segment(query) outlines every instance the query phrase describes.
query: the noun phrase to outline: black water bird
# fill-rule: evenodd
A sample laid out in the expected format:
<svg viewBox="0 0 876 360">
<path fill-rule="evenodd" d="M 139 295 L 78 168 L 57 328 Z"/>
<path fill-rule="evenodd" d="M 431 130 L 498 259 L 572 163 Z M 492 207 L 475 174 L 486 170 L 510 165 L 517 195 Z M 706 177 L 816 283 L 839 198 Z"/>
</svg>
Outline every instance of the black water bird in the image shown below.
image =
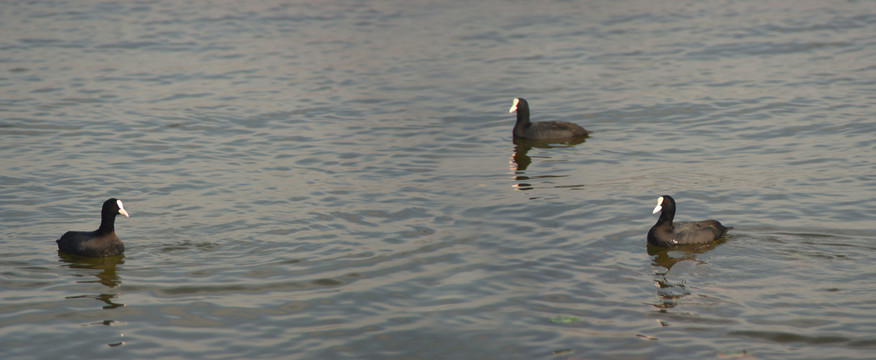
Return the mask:
<svg viewBox="0 0 876 360">
<path fill-rule="evenodd" d="M 673 198 L 667 195 L 664 195 L 658 198 L 658 202 L 652 213 L 662 212 L 656 224 L 652 226 L 648 233 L 647 238 L 648 243 L 657 246 L 667 247 L 685 245 L 707 244 L 723 237 L 733 227 L 726 227 L 716 220 L 706 220 L 694 222 L 673 222 L 674 217 L 676 210 L 676 204 Z"/>
<path fill-rule="evenodd" d="M 560 121 L 543 121 L 534 123 L 530 122 L 530 111 L 528 102 L 522 98 L 515 98 L 509 111 L 509 113 L 517 112 L 517 120 L 513 130 L 513 136 L 520 139 L 539 140 L 557 140 L 573 138 L 585 137 L 591 132 L 586 130 L 578 125 L 572 123 Z"/>
<path fill-rule="evenodd" d="M 124 252 L 124 246 L 117 236 L 114 230 L 115 217 L 119 214 L 129 217 L 128 213 L 124 208 L 122 201 L 114 198 L 110 198 L 103 203 L 101 214 L 101 223 L 98 229 L 94 231 L 68 231 L 61 238 L 56 241 L 60 251 L 69 254 L 88 257 L 105 257 L 118 255 Z"/>
</svg>

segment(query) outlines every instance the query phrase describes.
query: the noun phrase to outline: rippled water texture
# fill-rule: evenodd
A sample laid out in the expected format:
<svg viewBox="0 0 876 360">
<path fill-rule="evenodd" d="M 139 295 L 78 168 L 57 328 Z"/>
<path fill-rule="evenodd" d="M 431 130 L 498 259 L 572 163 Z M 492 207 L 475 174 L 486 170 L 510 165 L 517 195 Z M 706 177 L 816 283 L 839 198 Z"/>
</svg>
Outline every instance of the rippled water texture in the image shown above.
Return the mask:
<svg viewBox="0 0 876 360">
<path fill-rule="evenodd" d="M 277 358 L 318 359 L 867 359 L 876 351 L 876 204 L 876 119 L 876 7 L 870 1 L 454 1 L 186 2 L 160 0 L 133 2 L 11 2 L 0 7 L 0 269 L 0 358 L 236 359 Z M 645 235 L 658 216 L 649 213 L 663 193 L 675 196 L 680 221 L 714 218 L 734 228 L 724 241 L 703 248 L 668 251 L 646 247 Z M 117 219 L 116 230 L 128 249 L 122 257 L 90 260 L 59 254 L 54 240 L 66 231 L 96 229 L 100 204 L 109 197 L 121 198 L 132 217 Z M 512 141 L 510 104 L 515 96 L 528 98 L 534 120 L 574 121 L 594 133 L 583 141 L 552 144 Z"/>
</svg>

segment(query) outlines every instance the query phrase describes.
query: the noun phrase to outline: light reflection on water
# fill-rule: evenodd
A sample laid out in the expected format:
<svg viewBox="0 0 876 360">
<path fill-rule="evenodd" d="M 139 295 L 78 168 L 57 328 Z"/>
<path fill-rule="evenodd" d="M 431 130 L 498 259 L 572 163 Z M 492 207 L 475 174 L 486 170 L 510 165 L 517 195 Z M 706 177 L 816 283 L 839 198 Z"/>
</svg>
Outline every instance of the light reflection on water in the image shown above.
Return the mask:
<svg viewBox="0 0 876 360">
<path fill-rule="evenodd" d="M 876 324 L 871 310 L 874 206 L 872 94 L 874 11 L 862 3 L 779 2 L 703 3 L 546 3 L 322 3 L 318 4 L 110 3 L 98 2 L 9 4 L 3 34 L 0 136 L 0 226 L 6 251 L 1 255 L 0 352 L 6 358 L 155 357 L 216 358 L 660 358 L 682 353 L 698 358 L 869 358 Z M 725 241 L 700 249 L 657 250 L 644 244 L 654 198 L 670 193 L 679 201 L 679 220 L 718 219 L 735 228 Z M 110 196 L 123 198 L 133 217 L 116 225 L 128 252 L 117 258 L 90 260 L 58 254 L 53 240 L 66 231 L 96 228 L 100 201 Z M 538 105 L 533 121 L 556 120 L 578 123 L 596 132 L 574 144 L 512 141 L 507 102 L 520 95 Z"/>
</svg>

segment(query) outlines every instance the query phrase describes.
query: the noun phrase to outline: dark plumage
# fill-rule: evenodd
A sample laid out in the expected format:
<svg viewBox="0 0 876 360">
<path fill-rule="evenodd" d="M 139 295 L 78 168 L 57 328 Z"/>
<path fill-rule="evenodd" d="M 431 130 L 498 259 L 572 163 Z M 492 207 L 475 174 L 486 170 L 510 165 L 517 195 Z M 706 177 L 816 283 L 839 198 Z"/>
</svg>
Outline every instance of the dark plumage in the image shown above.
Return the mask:
<svg viewBox="0 0 876 360">
<path fill-rule="evenodd" d="M 129 216 L 121 201 L 114 198 L 105 201 L 102 206 L 100 227 L 94 231 L 67 231 L 57 242 L 60 251 L 69 254 L 90 257 L 104 257 L 117 255 L 124 252 L 124 246 L 117 236 L 114 231 L 114 223 L 116 215 L 121 214 L 128 218 Z"/>
<path fill-rule="evenodd" d="M 575 124 L 567 122 L 555 121 L 530 122 L 530 111 L 528 103 L 524 98 L 515 98 L 508 113 L 517 112 L 517 120 L 513 130 L 513 136 L 516 138 L 534 140 L 554 140 L 581 137 L 587 136 L 590 132 Z"/>
<path fill-rule="evenodd" d="M 655 213 L 662 210 L 661 214 L 657 222 L 649 231 L 647 237 L 647 241 L 653 245 L 666 247 L 682 245 L 705 244 L 722 238 L 733 227 L 726 227 L 716 220 L 706 220 L 694 222 L 673 222 L 676 209 L 676 204 L 673 198 L 667 195 L 664 195 L 658 198 L 658 203 L 652 212 Z"/>
</svg>

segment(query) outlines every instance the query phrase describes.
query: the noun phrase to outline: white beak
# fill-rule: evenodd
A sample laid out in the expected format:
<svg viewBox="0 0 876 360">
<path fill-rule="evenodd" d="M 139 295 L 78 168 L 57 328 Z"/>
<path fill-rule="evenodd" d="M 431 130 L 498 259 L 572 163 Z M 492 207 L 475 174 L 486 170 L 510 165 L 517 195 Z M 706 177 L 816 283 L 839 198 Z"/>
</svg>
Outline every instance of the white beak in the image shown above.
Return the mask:
<svg viewBox="0 0 876 360">
<path fill-rule="evenodd" d="M 125 217 L 129 217 L 129 216 L 128 212 L 124 209 L 123 204 L 121 200 L 117 200 L 117 204 L 119 207 L 119 214 L 121 214 L 125 216 Z"/>
<path fill-rule="evenodd" d="M 662 196 L 658 198 L 657 202 L 657 206 L 653 209 L 652 214 L 656 214 L 658 212 L 662 210 L 662 204 L 664 200 L 664 199 Z"/>
<path fill-rule="evenodd" d="M 513 101 L 511 108 L 509 109 L 509 113 L 512 113 L 516 111 L 517 110 L 517 106 L 519 102 L 519 99 L 515 98 Z"/>
</svg>

